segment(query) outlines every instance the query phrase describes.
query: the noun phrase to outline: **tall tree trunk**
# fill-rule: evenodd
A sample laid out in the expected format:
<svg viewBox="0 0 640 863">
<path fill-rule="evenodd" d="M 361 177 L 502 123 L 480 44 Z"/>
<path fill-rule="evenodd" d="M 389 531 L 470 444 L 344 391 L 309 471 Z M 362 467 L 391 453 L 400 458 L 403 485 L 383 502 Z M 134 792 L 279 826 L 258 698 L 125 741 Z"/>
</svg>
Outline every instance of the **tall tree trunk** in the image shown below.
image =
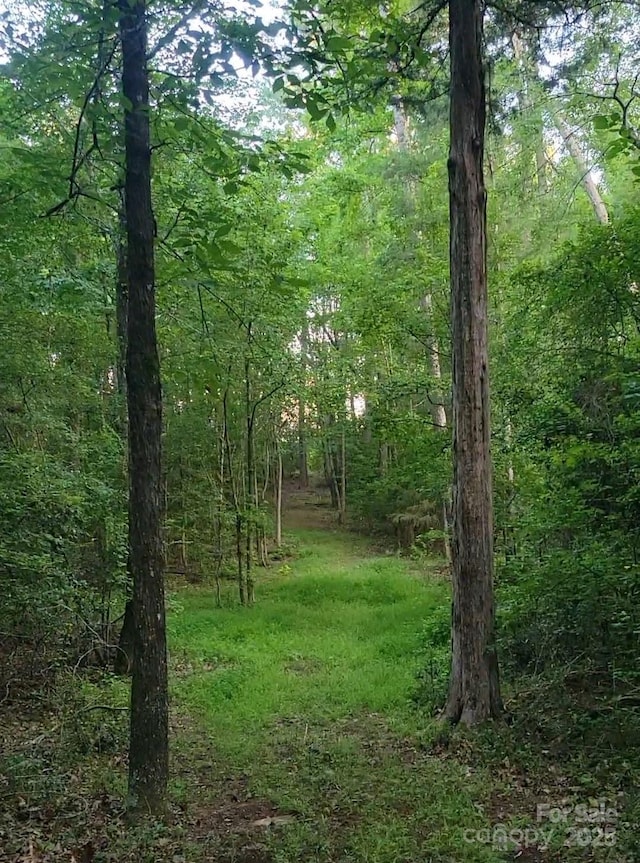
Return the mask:
<svg viewBox="0 0 640 863">
<path fill-rule="evenodd" d="M 245 360 L 245 374 L 246 430 L 247 437 L 246 444 L 246 487 L 245 500 L 246 522 L 246 557 L 245 564 L 247 605 L 253 605 L 255 596 L 254 581 L 252 571 L 252 544 L 253 530 L 256 524 L 257 508 L 257 488 L 255 478 L 254 449 L 254 415 L 251 405 L 251 373 L 250 362 L 247 356 Z M 249 329 L 249 338 L 251 335 L 251 323 Z"/>
<path fill-rule="evenodd" d="M 126 369 L 128 314 L 128 284 L 126 234 L 126 220 L 123 202 L 120 210 L 118 232 L 116 243 L 117 266 L 116 271 L 116 318 L 117 352 L 118 432 L 124 443 L 128 438 Z M 122 626 L 120 631 L 117 650 L 114 659 L 114 673 L 122 675 L 129 674 L 132 668 L 135 627 L 131 594 L 130 562 L 128 559 L 127 564 L 128 577 L 127 596 Z M 123 480 L 127 475 L 126 465 L 123 463 Z"/>
<path fill-rule="evenodd" d="M 125 101 L 125 206 L 127 229 L 127 264 L 129 300 L 127 354 L 126 364 L 129 429 L 129 541 L 133 594 L 134 643 L 132 675 L 129 762 L 129 794 L 134 808 L 157 813 L 164 808 L 168 775 L 168 696 L 165 615 L 163 581 L 161 444 L 162 422 L 162 397 L 155 325 L 154 221 L 151 194 L 151 162 L 148 73 L 146 51 L 146 3 L 142 0 L 119 0 L 120 30 L 122 49 L 122 90 Z"/>
<path fill-rule="evenodd" d="M 450 146 L 449 163 L 451 303 L 453 351 L 453 395 L 454 457 L 452 570 L 453 590 L 452 637 L 452 663 L 449 694 L 445 712 L 450 721 L 474 724 L 501 714 L 501 703 L 494 627 L 492 478 L 491 474 L 486 263 L 486 194 L 483 175 L 485 119 L 485 94 L 482 55 L 482 6 L 479 0 L 449 0 L 451 84 L 450 89 Z"/>
<path fill-rule="evenodd" d="M 305 396 L 307 365 L 307 355 L 309 334 L 308 333 L 308 323 L 305 317 L 305 322 L 300 335 L 301 359 L 303 379 L 298 396 L 298 452 L 299 480 L 301 488 L 308 488 L 309 484 L 308 461 L 306 427 L 306 403 Z"/>
<path fill-rule="evenodd" d="M 246 605 L 246 592 L 243 562 L 242 539 L 242 516 L 239 510 L 236 511 L 235 524 L 236 549 L 237 569 L 237 579 L 239 595 L 239 600 L 241 605 Z"/>
<path fill-rule="evenodd" d="M 596 217 L 600 224 L 608 224 L 609 218 L 607 207 L 603 200 L 592 172 L 588 165 L 580 144 L 573 131 L 561 114 L 557 114 L 555 120 L 558 129 L 580 175 L 581 182 L 588 196 Z"/>
<path fill-rule="evenodd" d="M 340 484 L 339 488 L 340 494 L 340 499 L 339 522 L 342 526 L 346 524 L 346 509 L 347 505 L 346 498 L 346 434 L 344 426 L 341 433 L 340 446 Z M 346 423 L 346 418 L 342 420 Z"/>
<path fill-rule="evenodd" d="M 232 501 L 235 512 L 235 536 L 237 567 L 237 580 L 240 604 L 246 605 L 246 596 L 243 564 L 242 541 L 242 534 L 243 516 L 240 504 L 240 494 L 234 470 L 229 429 L 228 406 L 228 388 L 223 395 L 223 427 Z"/>
<path fill-rule="evenodd" d="M 221 608 L 221 584 L 220 577 L 224 555 L 223 544 L 223 516 L 225 505 L 225 496 L 224 492 L 225 482 L 225 433 L 224 426 L 218 436 L 218 490 L 215 520 L 214 576 L 216 596 L 216 606 Z M 226 416 L 223 414 L 223 422 L 226 426 Z"/>
<path fill-rule="evenodd" d="M 277 436 L 278 433 L 276 429 L 276 461 L 274 465 L 275 505 L 275 542 L 277 547 L 280 548 L 282 544 L 282 512 L 283 490 L 283 463 L 280 443 Z"/>
</svg>

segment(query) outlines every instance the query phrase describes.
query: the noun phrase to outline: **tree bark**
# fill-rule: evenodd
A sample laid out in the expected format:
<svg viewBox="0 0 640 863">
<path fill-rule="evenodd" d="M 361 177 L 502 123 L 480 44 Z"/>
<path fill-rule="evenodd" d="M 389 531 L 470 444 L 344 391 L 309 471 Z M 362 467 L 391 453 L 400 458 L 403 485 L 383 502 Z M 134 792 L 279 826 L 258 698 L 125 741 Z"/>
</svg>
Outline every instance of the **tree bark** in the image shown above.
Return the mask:
<svg viewBox="0 0 640 863">
<path fill-rule="evenodd" d="M 446 411 L 443 400 L 444 395 L 442 391 L 442 372 L 440 360 L 440 347 L 435 333 L 430 332 L 427 337 L 427 343 L 428 359 L 431 373 L 436 383 L 436 387 L 430 400 L 430 406 L 433 423 L 435 428 L 446 431 L 448 427 Z M 421 307 L 424 312 L 428 322 L 433 330 L 433 302 L 432 297 L 429 293 L 424 295 L 420 302 Z"/>
<path fill-rule="evenodd" d="M 580 144 L 572 130 L 562 115 L 556 114 L 556 125 L 580 175 L 582 185 L 588 196 L 596 217 L 600 224 L 609 224 L 608 210 L 600 193 L 592 172 L 587 163 Z"/>
<path fill-rule="evenodd" d="M 451 679 L 445 714 L 453 723 L 475 724 L 500 714 L 501 706 L 494 626 L 492 477 L 491 473 L 486 260 L 486 195 L 483 173 L 483 158 L 486 111 L 482 46 L 482 7 L 479 0 L 449 0 L 451 77 L 450 102 L 450 146 L 449 163 L 451 303 L 453 354 L 453 431 L 454 459 L 452 569 L 453 591 Z"/>
<path fill-rule="evenodd" d="M 430 369 L 436 385 L 430 402 L 432 421 L 436 430 L 446 434 L 449 430 L 449 425 L 443 400 L 444 396 L 442 389 L 442 372 L 440 360 L 440 347 L 436 336 L 433 332 L 427 336 L 427 344 Z M 451 490 L 449 489 L 443 496 L 441 503 L 443 535 L 445 556 L 448 564 L 452 564 L 452 556 L 450 534 L 450 512 Z M 433 315 L 433 304 L 431 294 L 425 294 L 421 301 L 421 306 L 432 329 L 434 328 Z"/>
<path fill-rule="evenodd" d="M 129 758 L 129 794 L 133 808 L 156 813 L 162 811 L 165 805 L 168 776 L 168 699 L 165 615 L 163 581 L 161 445 L 162 421 L 162 397 L 155 325 L 154 221 L 151 194 L 151 158 L 149 108 L 149 85 L 146 50 L 146 3 L 142 0 L 119 0 L 122 53 L 122 90 L 125 101 L 125 206 L 127 229 L 127 268 L 129 301 L 126 370 L 127 381 L 129 458 L 129 542 L 131 571 L 133 582 L 132 602 L 134 627 Z"/>
<path fill-rule="evenodd" d="M 240 492 L 238 488 L 239 484 L 234 474 L 234 469 L 229 431 L 228 403 L 228 388 L 224 393 L 222 402 L 223 408 L 223 429 L 229 475 L 231 495 L 235 513 L 235 534 L 237 569 L 237 580 L 240 604 L 246 605 L 246 596 L 243 564 L 242 541 L 242 533 L 243 517 L 240 502 Z"/>
<path fill-rule="evenodd" d="M 123 440 L 127 439 L 126 363 L 128 318 L 128 278 L 126 236 L 126 218 L 124 210 L 124 203 L 122 203 L 118 219 L 118 231 L 116 241 L 116 329 L 117 351 L 116 381 L 118 398 L 118 413 L 119 433 Z"/>
<path fill-rule="evenodd" d="M 346 509 L 347 505 L 346 498 L 346 433 L 344 427 L 341 433 L 340 446 L 340 484 L 339 488 L 340 494 L 340 499 L 339 522 L 342 526 L 346 524 Z M 342 422 L 346 422 L 345 418 Z"/>
<path fill-rule="evenodd" d="M 283 463 L 280 445 L 276 432 L 276 462 L 274 466 L 275 478 L 275 539 L 276 545 L 279 549 L 282 544 L 282 511 L 283 489 Z"/>
<path fill-rule="evenodd" d="M 309 481 L 306 429 L 306 409 L 305 391 L 307 383 L 306 379 L 307 371 L 307 355 L 309 335 L 308 332 L 308 323 L 306 319 L 300 335 L 301 361 L 303 377 L 298 396 L 298 456 L 299 478 L 300 487 L 304 489 L 308 488 Z"/>
<path fill-rule="evenodd" d="M 251 371 L 249 358 L 245 357 L 245 397 L 246 419 L 246 488 L 245 501 L 246 523 L 246 555 L 245 566 L 246 596 L 248 605 L 253 605 L 255 597 L 255 590 L 252 569 L 252 537 L 257 515 L 257 506 L 258 506 L 255 475 L 254 444 L 254 414 L 251 404 Z M 249 339 L 251 336 L 251 323 L 249 329 Z"/>
<path fill-rule="evenodd" d="M 118 235 L 116 241 L 116 300 L 117 370 L 118 431 L 124 445 L 128 438 L 126 370 L 128 315 L 128 278 L 126 236 L 126 220 L 123 201 L 119 215 Z M 120 675 L 130 674 L 132 667 L 134 632 L 135 627 L 131 594 L 130 563 L 128 560 L 127 565 L 128 582 L 127 587 L 127 596 L 122 626 L 120 631 L 117 650 L 114 657 L 114 673 Z M 123 463 L 123 480 L 128 483 L 126 465 Z"/>
<path fill-rule="evenodd" d="M 323 431 L 325 436 L 323 442 L 323 457 L 325 480 L 330 492 L 332 509 L 339 511 L 340 503 L 339 489 L 335 467 L 335 462 L 333 454 L 333 444 L 328 438 L 328 426 L 325 425 Z"/>
<path fill-rule="evenodd" d="M 220 577 L 224 555 L 223 544 L 223 517 L 225 506 L 225 497 L 224 493 L 225 481 L 225 437 L 226 415 L 223 414 L 223 428 L 218 436 L 218 490 L 215 523 L 214 576 L 216 596 L 216 606 L 221 608 L 221 584 Z"/>
</svg>

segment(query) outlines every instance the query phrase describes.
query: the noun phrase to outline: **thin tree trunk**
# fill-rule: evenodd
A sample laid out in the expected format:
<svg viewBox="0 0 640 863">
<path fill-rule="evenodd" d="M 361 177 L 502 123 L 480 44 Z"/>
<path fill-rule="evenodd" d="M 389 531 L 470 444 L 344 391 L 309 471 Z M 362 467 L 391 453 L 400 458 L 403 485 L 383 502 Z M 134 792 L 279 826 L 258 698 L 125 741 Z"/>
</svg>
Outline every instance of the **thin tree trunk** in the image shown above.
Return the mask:
<svg viewBox="0 0 640 863">
<path fill-rule="evenodd" d="M 436 382 L 436 387 L 430 400 L 430 407 L 434 426 L 438 429 L 447 431 L 448 425 L 442 390 L 442 372 L 440 360 L 440 350 L 438 341 L 434 333 L 430 332 L 427 338 L 427 349 L 429 366 L 432 376 Z M 431 294 L 425 294 L 422 299 L 420 304 L 433 330 L 433 303 Z"/>
<path fill-rule="evenodd" d="M 235 520 L 236 542 L 237 570 L 239 597 L 240 605 L 247 605 L 243 563 L 242 540 L 242 517 L 239 511 L 237 511 Z"/>
<path fill-rule="evenodd" d="M 227 406 L 228 390 L 225 391 L 223 398 L 223 428 L 229 473 L 231 494 L 235 512 L 235 533 L 237 568 L 237 580 L 240 604 L 246 605 L 246 596 L 243 563 L 242 542 L 242 514 L 237 481 L 234 475 L 233 464 L 228 424 L 228 410 Z"/>
<path fill-rule="evenodd" d="M 346 513 L 347 509 L 346 496 L 346 433 L 343 427 L 341 435 L 340 462 L 340 502 L 339 521 L 342 526 L 346 523 Z"/>
<path fill-rule="evenodd" d="M 600 193 L 592 172 L 588 165 L 580 144 L 576 137 L 574 132 L 561 114 L 557 114 L 555 120 L 558 129 L 580 175 L 581 182 L 588 196 L 596 217 L 600 224 L 608 224 L 609 220 L 608 210 Z"/>
<path fill-rule="evenodd" d="M 250 361 L 246 357 L 245 365 L 246 431 L 247 435 L 246 448 L 246 483 L 245 506 L 247 510 L 246 525 L 246 558 L 245 563 L 247 604 L 253 605 L 255 596 L 254 583 L 252 571 L 252 529 L 255 522 L 257 501 L 254 497 L 255 482 L 254 451 L 254 418 L 251 406 L 251 396 Z M 251 325 L 249 325 L 249 338 L 251 334 Z"/>
<path fill-rule="evenodd" d="M 389 455 L 389 447 L 388 443 L 384 442 L 380 444 L 379 451 L 379 471 L 381 477 L 385 477 L 388 473 Z"/>
<path fill-rule="evenodd" d="M 332 430 L 335 423 L 335 419 L 330 413 L 319 417 L 319 424 L 322 435 L 323 460 L 325 480 L 330 492 L 332 508 L 338 513 L 340 506 L 340 500 L 339 489 L 334 452 L 334 436 Z"/>
<path fill-rule="evenodd" d="M 279 549 L 282 544 L 282 518 L 283 464 L 282 455 L 279 442 L 276 437 L 276 453 L 277 457 L 275 466 L 275 539 L 276 545 Z"/>
<path fill-rule="evenodd" d="M 536 149 L 536 174 L 539 194 L 544 195 L 549 191 L 549 184 L 547 174 L 549 162 L 545 151 L 544 142 L 544 131 L 541 122 L 540 127 L 538 145 Z"/>
<path fill-rule="evenodd" d="M 134 611 L 132 598 L 130 595 L 126 601 L 122 625 L 119 636 L 118 645 L 114 659 L 114 673 L 118 675 L 127 675 L 132 672 L 135 631 Z"/>
<path fill-rule="evenodd" d="M 225 472 L 225 434 L 224 429 L 218 438 L 219 449 L 218 454 L 218 494 L 217 509 L 215 517 L 215 553 L 214 573 L 216 597 L 216 606 L 221 608 L 221 585 L 220 576 L 222 568 L 223 556 L 223 516 L 225 499 L 224 494 Z M 226 423 L 226 419 L 223 415 L 223 423 Z"/>
<path fill-rule="evenodd" d="M 123 440 L 127 440 L 127 412 L 126 367 L 128 316 L 128 283 L 126 237 L 126 219 L 123 205 L 119 215 L 118 235 L 116 242 L 116 317 L 117 355 L 117 390 L 119 402 L 118 418 L 120 434 Z"/>
<path fill-rule="evenodd" d="M 479 0 L 450 0 L 450 144 L 449 165 L 451 300 L 453 355 L 453 423 L 454 427 L 452 664 L 449 693 L 445 714 L 453 722 L 474 724 L 501 714 L 501 704 L 494 626 L 492 478 L 491 474 L 486 263 L 486 194 L 483 175 L 485 116 L 484 72 L 482 62 L 482 6 Z"/>
<path fill-rule="evenodd" d="M 119 0 L 120 32 L 122 48 L 122 89 L 125 105 L 125 207 L 127 228 L 128 318 L 127 358 L 126 362 L 129 429 L 129 545 L 133 591 L 132 600 L 135 631 L 132 672 L 129 761 L 129 795 L 133 808 L 157 813 L 164 810 L 168 777 L 168 698 L 165 614 L 163 580 L 161 442 L 162 424 L 162 397 L 155 325 L 154 221 L 151 194 L 151 159 L 148 73 L 146 51 L 146 0 Z"/>
<path fill-rule="evenodd" d="M 429 399 L 432 419 L 435 429 L 445 433 L 449 430 L 449 425 L 446 410 L 443 402 L 442 381 L 442 372 L 440 360 L 440 351 L 438 341 L 434 334 L 430 334 L 427 339 L 428 359 L 432 376 L 436 382 L 436 387 L 433 392 L 433 397 Z M 445 556 L 448 564 L 452 564 L 452 556 L 450 534 L 450 519 L 449 515 L 451 496 L 451 490 L 447 489 L 443 496 L 441 504 Z M 430 323 L 433 329 L 433 306 L 431 294 L 427 294 L 422 298 L 421 305 Z"/>
<path fill-rule="evenodd" d="M 298 396 L 298 457 L 299 477 L 300 487 L 304 489 L 308 488 L 309 484 L 308 462 L 306 428 L 306 402 L 305 397 L 307 362 L 308 334 L 308 325 L 306 319 L 300 335 L 301 355 L 303 379 Z"/>
<path fill-rule="evenodd" d="M 254 503 L 254 511 L 256 519 L 255 539 L 256 555 L 256 559 L 262 567 L 268 567 L 268 560 L 265 531 L 263 526 L 257 518 L 260 502 L 257 476 L 257 472 L 254 468 L 254 489 L 253 493 Z"/>
<path fill-rule="evenodd" d="M 116 242 L 116 314 L 117 360 L 116 370 L 117 380 L 118 414 L 118 432 L 125 447 L 128 436 L 126 371 L 128 315 L 128 284 L 126 242 L 126 220 L 123 203 L 119 216 L 118 234 Z M 130 561 L 127 559 L 127 595 L 122 626 L 120 631 L 117 650 L 114 657 L 114 674 L 125 675 L 131 673 L 133 657 L 134 626 Z M 123 462 L 123 480 L 128 483 L 126 464 Z"/>
<path fill-rule="evenodd" d="M 262 485 L 261 498 L 261 502 L 264 503 L 266 499 L 271 478 L 271 454 L 268 443 L 265 446 L 264 469 L 264 481 Z"/>
</svg>

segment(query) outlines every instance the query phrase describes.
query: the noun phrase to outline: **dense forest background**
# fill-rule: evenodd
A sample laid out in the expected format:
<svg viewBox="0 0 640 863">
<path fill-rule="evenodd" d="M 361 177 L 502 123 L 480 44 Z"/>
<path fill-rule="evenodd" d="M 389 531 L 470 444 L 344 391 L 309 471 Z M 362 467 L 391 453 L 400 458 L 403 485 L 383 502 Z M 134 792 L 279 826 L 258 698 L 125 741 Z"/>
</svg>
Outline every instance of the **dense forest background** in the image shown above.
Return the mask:
<svg viewBox="0 0 640 863">
<path fill-rule="evenodd" d="M 286 502 L 293 489 L 325 487 L 336 522 L 414 560 L 449 559 L 451 504 L 451 335 L 449 310 L 448 87 L 446 18 L 441 7 L 427 20 L 428 4 L 296 3 L 290 8 L 150 3 L 149 48 L 158 335 L 163 389 L 164 550 L 170 583 L 213 585 L 212 601 L 223 607 L 261 605 L 261 582 L 296 558 L 296 539 L 287 533 Z M 631 3 L 558 10 L 539 5 L 486 11 L 488 258 L 498 648 L 509 713 L 543 712 L 551 730 L 566 726 L 611 754 L 630 746 L 637 730 L 640 584 L 640 189 L 639 14 Z M 5 6 L 1 13 L 0 150 L 0 641 L 3 659 L 0 701 L 7 711 L 35 687 L 80 686 L 84 668 L 117 666 L 127 652 L 121 631 L 128 594 L 126 348 L 127 299 L 123 135 L 116 3 L 50 1 Z M 424 623 L 422 666 L 413 696 L 428 715 L 444 705 L 449 668 L 450 610 L 445 603 Z M 565 700 L 575 691 L 606 696 L 605 706 Z M 621 753 L 617 769 L 627 782 L 634 771 Z"/>
</svg>

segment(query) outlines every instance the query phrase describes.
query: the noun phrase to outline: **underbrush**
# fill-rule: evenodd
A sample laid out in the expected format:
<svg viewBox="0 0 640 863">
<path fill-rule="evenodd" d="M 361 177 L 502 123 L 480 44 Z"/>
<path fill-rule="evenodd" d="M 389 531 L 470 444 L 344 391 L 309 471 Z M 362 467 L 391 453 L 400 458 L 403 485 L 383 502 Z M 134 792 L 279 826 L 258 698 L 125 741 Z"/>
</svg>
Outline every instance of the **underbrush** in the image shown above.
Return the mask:
<svg viewBox="0 0 640 863">
<path fill-rule="evenodd" d="M 0 708 L 0 863 L 196 863 L 203 860 L 200 817 L 197 808 L 202 788 L 217 795 L 225 782 L 216 785 L 211 774 L 211 742 L 194 728 L 186 717 L 173 711 L 171 719 L 171 776 L 168 811 L 164 819 L 140 816 L 131 822 L 126 807 L 128 724 L 128 682 L 98 670 L 76 673 L 60 672 L 45 691 L 41 688 L 21 693 L 21 700 Z M 219 856 L 219 863 L 232 863 L 231 859 Z"/>
<path fill-rule="evenodd" d="M 504 837 L 507 847 L 521 851 L 523 860 L 594 861 L 634 861 L 640 858 L 640 792 L 640 757 L 636 743 L 640 738 L 640 693 L 635 669 L 630 667 L 629 656 L 623 649 L 612 655 L 609 644 L 589 652 L 588 631 L 582 631 L 582 650 L 571 640 L 571 628 L 562 629 L 558 609 L 545 616 L 516 615 L 512 604 L 502 616 L 499 642 L 506 721 L 470 731 L 442 726 L 431 741 L 436 750 L 487 772 L 491 788 L 491 832 L 482 836 L 500 847 Z M 436 717 L 446 701 L 450 661 L 448 609 L 439 608 L 424 622 L 420 652 L 423 665 L 418 675 L 413 698 L 418 708 Z M 523 836 L 527 847 L 518 848 L 510 838 Z M 596 633 L 601 614 L 595 619 L 584 624 Z M 508 594 L 513 598 L 516 591 L 512 586 Z M 589 582 L 580 589 L 588 593 Z"/>
<path fill-rule="evenodd" d="M 3 744 L 0 759 L 0 849 L 0 860 L 18 860 L 32 847 L 34 858 L 40 861 L 69 859 L 72 851 L 89 843 L 96 846 L 99 832 L 122 813 L 127 725 L 127 687 L 123 682 L 99 672 L 76 674 L 60 670 L 46 687 L 35 687 L 29 692 L 22 690 L 19 697 L 1 707 L 0 732 Z"/>
</svg>

